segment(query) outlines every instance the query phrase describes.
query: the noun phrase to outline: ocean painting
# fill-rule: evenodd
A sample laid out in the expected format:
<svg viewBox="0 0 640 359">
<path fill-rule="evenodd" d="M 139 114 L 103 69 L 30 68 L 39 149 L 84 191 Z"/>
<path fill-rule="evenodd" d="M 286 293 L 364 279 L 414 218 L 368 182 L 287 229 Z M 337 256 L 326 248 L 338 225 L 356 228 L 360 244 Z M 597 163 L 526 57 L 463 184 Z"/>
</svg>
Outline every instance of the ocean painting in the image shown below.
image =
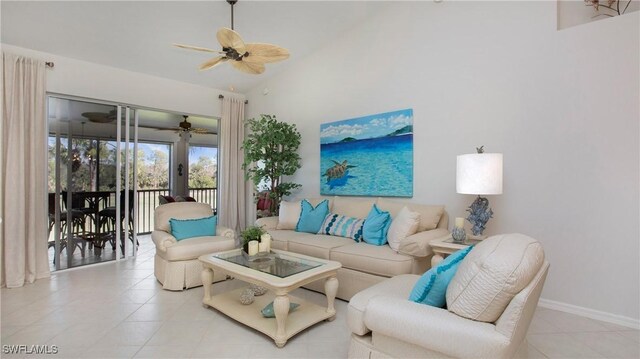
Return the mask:
<svg viewBox="0 0 640 359">
<path fill-rule="evenodd" d="M 321 124 L 320 132 L 321 148 L 320 153 L 321 195 L 328 195 L 403 197 L 413 197 L 413 109 L 406 109 L 397 111 L 328 123 Z"/>
</svg>

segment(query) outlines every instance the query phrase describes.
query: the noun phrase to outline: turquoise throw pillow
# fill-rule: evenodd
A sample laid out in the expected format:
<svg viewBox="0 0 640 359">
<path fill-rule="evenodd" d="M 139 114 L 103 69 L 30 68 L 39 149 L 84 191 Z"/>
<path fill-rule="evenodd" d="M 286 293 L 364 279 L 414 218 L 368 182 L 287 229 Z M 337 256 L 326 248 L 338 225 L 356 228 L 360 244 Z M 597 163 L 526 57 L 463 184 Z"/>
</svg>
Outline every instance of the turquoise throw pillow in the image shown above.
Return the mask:
<svg viewBox="0 0 640 359">
<path fill-rule="evenodd" d="M 473 246 L 469 246 L 450 255 L 435 267 L 432 268 L 422 275 L 415 285 L 410 295 L 409 300 L 437 307 L 443 308 L 446 303 L 446 291 L 449 284 L 455 274 L 460 263 L 471 250 Z"/>
<path fill-rule="evenodd" d="M 387 234 L 391 221 L 391 217 L 389 213 L 390 212 L 382 211 L 374 204 L 363 225 L 363 240 L 367 243 L 374 245 L 381 246 L 387 244 Z"/>
<path fill-rule="evenodd" d="M 266 306 L 262 309 L 261 314 L 262 312 L 263 317 L 268 318 L 274 318 L 275 314 L 273 306 L 273 301 Z M 299 304 L 295 303 L 290 303 L 289 308 L 289 313 L 299 307 Z"/>
<path fill-rule="evenodd" d="M 364 219 L 360 219 L 337 214 L 329 213 L 324 220 L 318 232 L 320 234 L 330 235 L 351 238 L 360 243 L 362 236 Z"/>
<path fill-rule="evenodd" d="M 171 233 L 178 241 L 194 237 L 207 236 L 216 236 L 217 216 L 213 216 L 197 219 L 185 219 L 183 220 L 171 218 L 169 221 L 171 230 Z"/>
<path fill-rule="evenodd" d="M 324 200 L 315 207 L 313 207 L 306 199 L 301 202 L 301 211 L 299 219 L 296 226 L 295 231 L 300 232 L 304 232 L 317 234 L 325 218 L 329 212 L 328 200 Z"/>
</svg>

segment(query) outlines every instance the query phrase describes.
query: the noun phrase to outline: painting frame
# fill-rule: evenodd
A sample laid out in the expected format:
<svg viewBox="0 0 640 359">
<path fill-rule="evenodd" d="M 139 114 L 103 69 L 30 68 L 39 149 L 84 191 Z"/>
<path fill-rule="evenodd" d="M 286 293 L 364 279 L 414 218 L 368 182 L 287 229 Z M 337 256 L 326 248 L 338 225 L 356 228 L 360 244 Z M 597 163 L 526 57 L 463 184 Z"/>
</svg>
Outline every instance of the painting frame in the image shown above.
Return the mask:
<svg viewBox="0 0 640 359">
<path fill-rule="evenodd" d="M 327 196 L 396 197 L 413 198 L 413 108 L 399 110 L 320 124 L 320 194 Z"/>
</svg>

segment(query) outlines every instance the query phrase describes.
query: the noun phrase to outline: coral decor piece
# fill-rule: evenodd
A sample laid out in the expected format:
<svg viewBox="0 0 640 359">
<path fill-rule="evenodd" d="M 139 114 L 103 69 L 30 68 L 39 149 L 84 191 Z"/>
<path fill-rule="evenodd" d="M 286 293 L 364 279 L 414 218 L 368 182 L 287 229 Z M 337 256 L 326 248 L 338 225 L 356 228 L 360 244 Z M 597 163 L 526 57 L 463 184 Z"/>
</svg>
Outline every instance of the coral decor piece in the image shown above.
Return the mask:
<svg viewBox="0 0 640 359">
<path fill-rule="evenodd" d="M 254 291 L 249 288 L 245 288 L 241 293 L 240 298 L 240 302 L 244 305 L 249 305 L 253 303 L 255 298 L 254 295 Z"/>
<path fill-rule="evenodd" d="M 467 210 L 470 213 L 467 219 L 472 225 L 472 232 L 474 236 L 481 236 L 489 219 L 492 218 L 493 212 L 491 208 L 489 208 L 489 202 L 487 198 L 478 196 L 474 202 L 470 206 Z"/>
<path fill-rule="evenodd" d="M 249 287 L 253 292 L 255 296 L 260 296 L 265 294 L 268 290 L 266 287 L 261 286 L 254 284 L 250 284 L 250 287 Z"/>
</svg>

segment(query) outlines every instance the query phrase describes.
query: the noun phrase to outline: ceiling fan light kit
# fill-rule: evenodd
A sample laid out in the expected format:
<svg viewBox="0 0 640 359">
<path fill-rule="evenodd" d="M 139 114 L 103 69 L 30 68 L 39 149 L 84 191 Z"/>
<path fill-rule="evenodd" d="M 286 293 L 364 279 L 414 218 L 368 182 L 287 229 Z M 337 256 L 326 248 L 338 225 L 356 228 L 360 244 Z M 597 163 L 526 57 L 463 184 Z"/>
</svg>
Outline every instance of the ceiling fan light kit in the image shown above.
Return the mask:
<svg viewBox="0 0 640 359">
<path fill-rule="evenodd" d="M 238 0 L 226 0 L 231 6 L 231 28 L 221 28 L 216 35 L 218 41 L 222 47 L 222 51 L 196 46 L 178 44 L 174 44 L 174 46 L 181 48 L 204 52 L 218 53 L 222 55 L 207 60 L 199 66 L 199 70 L 207 70 L 227 61 L 231 62 L 232 66 L 240 71 L 251 74 L 262 74 L 265 70 L 264 63 L 270 63 L 284 60 L 288 58 L 289 54 L 288 50 L 275 45 L 263 43 L 244 43 L 240 35 L 234 31 L 234 15 L 233 8 Z"/>
</svg>

